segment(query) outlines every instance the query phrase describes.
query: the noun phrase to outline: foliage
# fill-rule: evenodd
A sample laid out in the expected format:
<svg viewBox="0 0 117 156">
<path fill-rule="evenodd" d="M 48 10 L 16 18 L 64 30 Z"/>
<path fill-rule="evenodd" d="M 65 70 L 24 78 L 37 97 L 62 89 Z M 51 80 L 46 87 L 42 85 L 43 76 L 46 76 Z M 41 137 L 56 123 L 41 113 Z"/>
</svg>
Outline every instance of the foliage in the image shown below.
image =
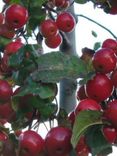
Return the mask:
<svg viewBox="0 0 117 156">
<path fill-rule="evenodd" d="M 112 122 L 108 121 L 105 117 L 105 111 L 107 108 L 109 102 L 116 99 L 116 86 L 112 87 L 114 91 L 103 101 L 96 101 L 101 105 L 101 110 L 92 110 L 92 107 L 84 110 L 75 115 L 75 107 L 72 111 L 73 115 L 73 119 L 70 118 L 68 112 L 59 105 L 57 97 L 59 93 L 58 85 L 63 80 L 77 81 L 77 87 L 84 85 L 85 93 L 84 92 L 86 98 L 91 98 L 86 90 L 87 84 L 90 80 L 93 80 L 93 76 L 101 71 L 96 71 L 93 61 L 95 54 L 103 45 L 99 42 L 96 42 L 93 49 L 86 48 L 82 49 L 82 56 L 74 55 L 74 52 L 70 51 L 71 43 L 70 38 L 65 34 L 71 34 L 77 23 L 72 13 L 69 13 L 69 8 L 76 3 L 83 5 L 87 4 L 90 1 L 94 4 L 94 7 L 99 7 L 109 14 L 117 14 L 116 11 L 113 13 L 113 8 L 115 5 L 114 1 L 103 0 L 77 0 L 73 1 L 65 0 L 66 4 L 60 1 L 59 3 L 53 0 L 4 0 L 4 5 L 1 14 L 4 14 L 3 19 L 0 24 L 0 81 L 2 78 L 6 82 L 8 87 L 11 87 L 12 93 L 12 97 L 7 98 L 9 92 L 5 91 L 0 85 L 0 137 L 2 132 L 8 139 L 8 143 L 13 144 L 15 148 L 11 150 L 11 155 L 13 150 L 15 154 L 12 156 L 24 156 L 25 152 L 27 152 L 27 148 L 21 149 L 18 144 L 20 136 L 15 135 L 17 131 L 26 129 L 38 131 L 39 126 L 42 122 L 47 129 L 45 122 L 48 121 L 50 125 L 50 129 L 53 129 L 52 124 L 56 119 L 59 126 L 68 128 L 72 133 L 70 147 L 72 143 L 73 155 L 78 154 L 76 148 L 79 143 L 82 136 L 85 136 L 86 144 L 90 150 L 89 152 L 94 156 L 98 154 L 110 154 L 112 151 L 112 147 L 116 142 L 109 143 L 104 134 L 103 129 L 104 126 L 109 126 L 113 128 Z M 22 8 L 19 12 L 23 10 L 24 20 L 23 17 L 19 18 L 20 14 L 16 17 L 14 15 L 18 13 L 18 7 L 16 12 L 7 18 L 7 13 L 11 6 L 17 6 Z M 43 31 L 44 26 L 41 27 L 42 23 L 48 19 L 52 21 L 53 27 L 51 30 L 51 24 L 47 33 L 45 37 Z M 63 24 L 62 22 L 56 22 L 59 15 L 64 12 L 66 12 L 70 20 Z M 114 39 L 113 41 L 116 45 L 108 47 L 114 51 L 113 55 L 117 54 L 117 43 Z M 79 17 L 83 17 L 95 23 L 103 28 L 103 26 L 83 15 L 78 15 Z M 50 48 L 51 51 L 47 53 L 44 52 L 44 43 Z M 11 130 L 9 129 L 2 123 L 4 120 L 10 124 Z M 115 68 L 107 73 L 100 73 L 103 74 L 108 74 L 109 80 L 111 79 L 111 74 Z M 98 36 L 96 32 L 92 30 L 92 34 L 95 38 Z M 7 144 L 0 138 L 4 148 Z M 62 49 L 62 45 L 65 49 L 61 50 L 52 50 L 56 48 Z M 59 41 L 54 38 L 59 34 Z M 106 27 L 105 29 L 116 38 Z M 45 156 L 45 150 L 40 155 Z M 6 96 L 6 99 L 3 101 L 2 97 Z M 47 23 L 45 30 L 49 28 Z M 84 100 L 77 97 L 79 103 L 79 100 Z M 69 95 L 69 91 L 64 94 Z M 94 95 L 94 100 L 97 95 Z M 53 35 L 54 30 L 56 33 Z M 2 88 L 4 93 L 1 92 Z M 8 89 L 5 85 L 6 89 Z"/>
</svg>

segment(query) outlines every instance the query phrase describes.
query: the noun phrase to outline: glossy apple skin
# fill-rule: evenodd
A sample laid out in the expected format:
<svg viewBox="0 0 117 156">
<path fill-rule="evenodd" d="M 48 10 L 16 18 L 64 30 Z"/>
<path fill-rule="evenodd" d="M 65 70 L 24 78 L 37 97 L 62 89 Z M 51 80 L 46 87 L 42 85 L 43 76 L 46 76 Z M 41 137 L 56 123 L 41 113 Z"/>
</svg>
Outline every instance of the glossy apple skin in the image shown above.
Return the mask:
<svg viewBox="0 0 117 156">
<path fill-rule="evenodd" d="M 115 128 L 113 127 L 106 126 L 105 128 L 104 126 L 102 130 L 105 137 L 108 142 L 112 144 L 113 143 L 116 141 L 117 136 L 117 132 Z"/>
<path fill-rule="evenodd" d="M 117 54 L 117 41 L 113 39 L 109 38 L 105 40 L 102 44 L 102 48 L 109 48 L 113 50 L 114 50 L 115 54 Z"/>
<path fill-rule="evenodd" d="M 110 72 L 114 70 L 116 66 L 117 59 L 115 55 L 113 50 L 109 48 L 103 48 L 99 50 L 94 54 L 94 55 L 92 59 L 93 67 L 95 68 L 96 72 L 99 72 L 105 74 Z"/>
<path fill-rule="evenodd" d="M 56 20 L 56 23 L 58 27 L 58 29 L 64 32 L 71 32 L 74 28 L 76 23 L 74 17 L 72 16 L 73 15 L 67 12 L 63 12 L 59 14 Z"/>
<path fill-rule="evenodd" d="M 82 100 L 87 98 L 87 96 L 85 90 L 85 86 L 83 85 L 79 87 L 77 91 L 77 95 L 76 95 L 78 100 Z"/>
<path fill-rule="evenodd" d="M 105 110 L 103 115 L 105 117 L 103 118 L 110 122 L 112 123 L 113 127 L 117 128 L 117 100 L 112 100 L 114 101 L 109 102 L 106 109 Z"/>
<path fill-rule="evenodd" d="M 40 31 L 42 35 L 46 38 L 51 37 L 49 36 L 53 36 L 57 34 L 58 30 L 56 23 L 56 22 L 50 19 L 46 19 L 48 20 L 44 20 L 41 24 L 40 27 Z"/>
<path fill-rule="evenodd" d="M 50 130 L 47 134 L 45 138 L 45 149 L 49 155 L 50 156 L 61 156 L 69 154 L 72 148 L 70 141 L 72 133 L 70 129 L 63 127 L 57 126 L 59 127 L 55 127 Z"/>
<path fill-rule="evenodd" d="M 44 146 L 44 141 L 42 137 L 36 132 L 31 130 L 27 130 L 27 131 L 21 133 L 19 137 L 19 145 L 21 153 L 21 156 L 27 156 L 25 155 L 30 156 L 36 156 L 40 154 L 43 150 Z"/>
<path fill-rule="evenodd" d="M 23 45 L 24 44 L 19 41 L 13 41 L 15 42 L 11 42 L 5 46 L 4 52 L 8 55 L 11 55 L 16 53 Z"/>
<path fill-rule="evenodd" d="M 45 44 L 50 48 L 57 48 L 59 45 L 60 47 L 60 45 L 62 42 L 62 38 L 60 34 L 58 33 L 57 35 L 53 36 L 51 36 L 45 39 Z"/>
<path fill-rule="evenodd" d="M 98 102 L 104 101 L 106 99 L 110 96 L 113 90 L 113 86 L 111 80 L 104 74 L 97 73 L 93 78 L 86 83 L 86 93 L 88 97 L 97 101 Z"/>
<path fill-rule="evenodd" d="M 26 23 L 28 19 L 28 13 L 27 9 L 22 6 L 18 4 L 13 4 L 11 5 L 7 8 L 7 9 L 5 13 L 5 21 L 9 27 L 13 28 L 16 29 L 14 28 L 18 29 L 24 26 Z"/>
<path fill-rule="evenodd" d="M 12 88 L 6 80 L 0 80 L 0 100 L 2 103 L 8 101 L 9 101 L 9 98 L 10 100 L 13 93 Z"/>
<path fill-rule="evenodd" d="M 86 110 L 94 110 L 101 111 L 101 107 L 100 104 L 95 101 L 95 100 L 87 98 L 88 99 L 84 99 L 79 102 L 74 111 L 76 116 L 78 113 L 79 115 L 79 112 Z"/>
</svg>

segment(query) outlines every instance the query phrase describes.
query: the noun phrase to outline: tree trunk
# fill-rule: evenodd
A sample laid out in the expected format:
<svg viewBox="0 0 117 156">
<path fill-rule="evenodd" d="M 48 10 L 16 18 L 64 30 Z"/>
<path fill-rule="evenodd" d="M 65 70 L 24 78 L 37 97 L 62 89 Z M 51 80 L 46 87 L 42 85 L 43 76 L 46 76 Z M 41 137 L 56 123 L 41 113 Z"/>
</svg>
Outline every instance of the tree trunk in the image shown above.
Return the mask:
<svg viewBox="0 0 117 156">
<path fill-rule="evenodd" d="M 71 80 L 65 79 L 60 82 L 60 97 L 59 95 L 60 106 L 65 109 L 67 113 L 71 112 L 74 108 L 76 104 L 76 95 L 77 81 L 75 80 Z M 68 39 L 63 39 L 63 44 L 61 45 L 60 50 L 61 51 L 66 54 L 71 55 L 77 55 L 76 51 L 75 34 L 75 30 L 69 33 L 63 34 L 64 37 Z M 72 13 L 74 16 L 74 6 L 72 5 L 69 9 L 68 11 Z M 69 155 L 71 156 L 75 156 L 75 153 L 74 152 Z M 71 2 L 72 4 L 72 0 L 70 0 Z"/>
<path fill-rule="evenodd" d="M 60 106 L 65 109 L 68 113 L 73 110 L 76 104 L 76 92 L 77 82 L 73 80 L 72 80 L 65 79 L 61 81 L 60 84 Z M 63 41 L 63 43 L 60 48 L 60 52 L 61 51 L 66 54 L 71 55 L 77 55 L 76 52 L 75 34 L 75 31 L 72 31 L 72 32 L 64 34 L 68 40 Z M 74 5 L 71 5 L 71 6 L 68 11 L 72 13 L 74 15 L 75 15 L 74 12 Z M 71 4 L 72 2 L 72 0 L 71 0 Z"/>
</svg>

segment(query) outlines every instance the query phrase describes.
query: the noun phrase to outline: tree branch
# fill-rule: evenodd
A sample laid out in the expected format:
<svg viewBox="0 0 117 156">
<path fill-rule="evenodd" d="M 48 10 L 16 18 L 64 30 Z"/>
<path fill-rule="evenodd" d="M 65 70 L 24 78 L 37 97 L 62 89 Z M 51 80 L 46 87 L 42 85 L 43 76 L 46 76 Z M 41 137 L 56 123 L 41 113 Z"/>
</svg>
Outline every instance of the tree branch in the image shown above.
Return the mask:
<svg viewBox="0 0 117 156">
<path fill-rule="evenodd" d="M 94 23 L 104 29 L 108 32 L 117 40 L 117 36 L 109 29 L 104 26 L 96 21 L 84 15 L 80 14 L 76 14 L 77 17 L 82 17 Z"/>
</svg>

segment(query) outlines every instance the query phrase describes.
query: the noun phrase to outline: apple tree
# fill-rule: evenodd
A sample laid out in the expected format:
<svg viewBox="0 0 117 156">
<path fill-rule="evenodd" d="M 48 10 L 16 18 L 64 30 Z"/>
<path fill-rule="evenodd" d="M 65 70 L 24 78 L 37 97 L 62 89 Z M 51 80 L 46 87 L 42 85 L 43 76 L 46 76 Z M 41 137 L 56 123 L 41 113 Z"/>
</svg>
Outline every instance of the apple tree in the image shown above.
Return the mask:
<svg viewBox="0 0 117 156">
<path fill-rule="evenodd" d="M 87 156 L 90 154 L 93 156 L 104 156 L 112 153 L 112 147 L 116 146 L 117 140 L 117 68 L 116 70 L 117 62 L 117 37 L 100 24 L 83 15 L 81 16 L 88 19 L 109 31 L 114 38 L 108 38 L 99 45 L 95 44 L 94 49 L 84 48 L 82 50 L 82 55 L 80 56 L 76 53 L 75 40 L 75 28 L 78 23 L 78 18 L 74 11 L 74 6 L 76 3 L 87 6 L 89 1 L 93 3 L 94 7 L 98 7 L 108 14 L 117 15 L 117 4 L 116 0 L 2 0 L 3 5 L 2 10 L 0 13 L 0 156 L 83 156 Z M 39 132 L 40 124 L 43 124 L 48 131 L 44 138 Z M 45 45 L 51 49 L 51 51 L 45 52 Z M 47 121 L 49 124 L 49 129 L 46 125 Z M 94 31 L 93 33 L 94 37 L 96 34 Z M 55 120 L 57 124 L 54 126 Z M 58 100 L 58 95 L 61 98 Z"/>
</svg>

